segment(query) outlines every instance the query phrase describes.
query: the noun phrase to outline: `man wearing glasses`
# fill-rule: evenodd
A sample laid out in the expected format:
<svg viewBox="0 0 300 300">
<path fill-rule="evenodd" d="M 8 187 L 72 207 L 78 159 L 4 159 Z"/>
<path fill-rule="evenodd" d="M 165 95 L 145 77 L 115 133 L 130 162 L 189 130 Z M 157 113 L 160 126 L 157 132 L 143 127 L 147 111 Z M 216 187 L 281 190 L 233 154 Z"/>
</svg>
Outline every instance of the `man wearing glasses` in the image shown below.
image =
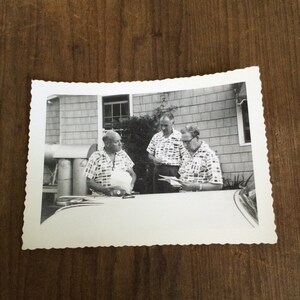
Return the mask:
<svg viewBox="0 0 300 300">
<path fill-rule="evenodd" d="M 214 151 L 210 149 L 207 143 L 200 139 L 198 127 L 188 126 L 180 131 L 182 135 L 181 139 L 186 150 L 179 172 L 180 176 L 180 181 L 182 185 L 182 189 L 186 191 L 199 191 L 218 190 L 222 189 L 223 185 L 222 175 L 219 160 Z"/>
</svg>

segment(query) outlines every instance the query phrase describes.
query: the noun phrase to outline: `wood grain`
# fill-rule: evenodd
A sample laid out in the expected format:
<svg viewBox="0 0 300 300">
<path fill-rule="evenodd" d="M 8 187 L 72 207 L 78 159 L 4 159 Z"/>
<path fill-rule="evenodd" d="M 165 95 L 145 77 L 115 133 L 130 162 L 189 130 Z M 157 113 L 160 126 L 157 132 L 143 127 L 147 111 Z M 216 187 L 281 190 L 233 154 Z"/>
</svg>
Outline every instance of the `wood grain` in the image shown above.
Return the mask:
<svg viewBox="0 0 300 300">
<path fill-rule="evenodd" d="M 296 0 L 251 0 L 211 0 L 171 1 L 157 0 L 99 1 L 2 0 L 0 4 L 0 156 L 0 177 L 1 183 L 0 218 L 0 299 L 7 299 L 300 299 L 300 280 L 299 155 L 299 107 L 300 23 L 299 12 L 300 2 Z M 62 81 L 103 82 L 159 79 L 219 72 L 253 65 L 260 65 L 263 90 L 263 99 L 268 141 L 270 170 L 273 186 L 274 208 L 279 239 L 276 245 L 221 245 L 103 248 L 21 251 L 21 238 L 23 221 L 30 101 L 30 79 Z"/>
</svg>

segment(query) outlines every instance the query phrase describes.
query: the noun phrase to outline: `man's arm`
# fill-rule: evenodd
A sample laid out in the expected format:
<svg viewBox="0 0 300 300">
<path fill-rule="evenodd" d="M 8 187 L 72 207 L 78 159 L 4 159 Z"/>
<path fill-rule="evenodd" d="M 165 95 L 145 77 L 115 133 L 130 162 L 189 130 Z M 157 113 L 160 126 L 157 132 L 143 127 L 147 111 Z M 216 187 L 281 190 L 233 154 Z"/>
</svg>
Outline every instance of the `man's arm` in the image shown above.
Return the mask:
<svg viewBox="0 0 300 300">
<path fill-rule="evenodd" d="M 205 191 L 220 190 L 224 187 L 223 186 L 222 184 L 202 183 L 188 183 L 190 182 L 183 183 L 182 181 L 182 189 L 188 191 Z"/>
<path fill-rule="evenodd" d="M 136 175 L 133 169 L 131 168 L 126 171 L 131 175 L 132 179 L 131 184 L 131 191 L 133 189 L 136 179 Z"/>
<path fill-rule="evenodd" d="M 214 155 L 210 155 L 207 160 L 206 162 L 206 166 L 210 171 L 206 174 L 206 178 L 201 179 L 206 182 L 181 182 L 182 184 L 182 189 L 188 191 L 205 191 L 220 190 L 223 188 L 223 184 L 220 166 L 218 158 Z M 199 181 L 201 180 L 200 178 Z"/>
<path fill-rule="evenodd" d="M 148 157 L 152 162 L 154 165 L 158 165 L 162 164 L 162 160 L 155 157 L 156 141 L 155 143 L 156 139 L 156 133 L 152 138 L 146 150 L 148 153 Z"/>
<path fill-rule="evenodd" d="M 155 158 L 155 156 L 149 153 L 148 156 L 149 159 L 156 165 L 161 165 L 162 164 L 162 160 L 157 158 Z"/>
<path fill-rule="evenodd" d="M 97 192 L 101 192 L 107 195 L 110 195 L 111 189 L 111 187 L 105 187 L 100 184 L 101 183 L 96 183 L 93 179 L 87 178 L 87 183 L 88 187 L 92 189 Z"/>
</svg>

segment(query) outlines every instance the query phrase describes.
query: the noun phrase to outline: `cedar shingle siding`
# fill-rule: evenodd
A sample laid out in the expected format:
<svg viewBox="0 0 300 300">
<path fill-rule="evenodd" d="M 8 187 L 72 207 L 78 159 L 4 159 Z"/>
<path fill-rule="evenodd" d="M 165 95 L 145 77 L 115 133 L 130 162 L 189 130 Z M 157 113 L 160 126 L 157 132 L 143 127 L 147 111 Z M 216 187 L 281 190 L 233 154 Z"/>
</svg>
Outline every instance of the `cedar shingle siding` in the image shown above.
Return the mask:
<svg viewBox="0 0 300 300">
<path fill-rule="evenodd" d="M 153 110 L 163 105 L 166 107 L 173 106 L 178 107 L 174 114 L 175 118 L 175 128 L 179 130 L 187 124 L 197 125 L 201 131 L 200 135 L 218 155 L 221 163 L 224 177 L 233 179 L 234 175 L 243 175 L 245 179 L 253 172 L 251 145 L 241 146 L 239 144 L 236 105 L 235 94 L 232 85 L 224 85 L 222 86 L 182 91 L 171 92 L 160 94 L 132 95 L 132 105 L 133 109 L 132 114 L 138 116 L 147 114 L 152 115 Z M 77 144 L 93 144 L 98 142 L 98 101 L 97 96 L 59 96 L 59 101 L 58 99 L 51 100 L 52 104 L 47 105 L 47 114 L 46 143 Z"/>
<path fill-rule="evenodd" d="M 48 101 L 47 104 L 46 126 L 46 135 L 45 140 L 46 144 L 55 144 L 59 143 L 60 133 L 60 105 L 59 98 L 55 98 Z"/>
<path fill-rule="evenodd" d="M 133 114 L 139 116 L 146 114 L 152 114 L 153 110 L 163 104 L 167 107 L 174 106 L 178 107 L 174 114 L 175 118 L 175 128 L 179 130 L 187 124 L 197 125 L 201 131 L 200 135 L 218 155 L 221 163 L 224 178 L 229 178 L 233 179 L 235 175 L 243 175 L 246 180 L 253 171 L 251 145 L 240 146 L 239 143 L 235 94 L 232 85 L 224 85 L 222 86 L 192 90 L 171 92 L 162 94 L 142 95 L 133 95 Z"/>
<path fill-rule="evenodd" d="M 98 135 L 98 125 L 97 96 L 60 96 L 61 104 L 61 144 L 93 144 L 97 143 Z"/>
</svg>

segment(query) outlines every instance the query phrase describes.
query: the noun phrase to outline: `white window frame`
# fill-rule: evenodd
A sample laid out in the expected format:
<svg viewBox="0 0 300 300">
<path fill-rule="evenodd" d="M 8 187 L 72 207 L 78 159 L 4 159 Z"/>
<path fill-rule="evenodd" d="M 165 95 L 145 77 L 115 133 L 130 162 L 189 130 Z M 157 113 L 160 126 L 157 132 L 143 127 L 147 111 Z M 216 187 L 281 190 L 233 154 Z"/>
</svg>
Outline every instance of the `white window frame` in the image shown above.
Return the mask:
<svg viewBox="0 0 300 300">
<path fill-rule="evenodd" d="M 102 138 L 105 133 L 105 129 L 103 127 L 103 98 L 109 96 L 114 96 L 112 95 L 106 95 L 104 96 L 97 96 L 98 114 L 98 148 L 100 148 L 104 145 L 103 144 Z M 129 110 L 129 115 L 131 118 L 133 110 L 132 95 L 130 94 L 128 94 Z M 117 101 L 114 103 L 120 103 L 124 101 L 122 101 Z"/>
<path fill-rule="evenodd" d="M 248 100 L 245 98 L 240 101 L 236 103 L 237 121 L 238 129 L 239 145 L 242 146 L 246 146 L 251 145 L 251 142 L 245 142 L 244 127 L 243 117 L 242 108 L 242 103 Z"/>
<path fill-rule="evenodd" d="M 103 128 L 102 123 L 103 125 L 103 108 L 102 103 L 103 101 L 102 96 L 97 96 L 98 115 L 98 149 L 102 147 L 103 145 L 102 136 L 103 138 L 104 131 L 103 133 Z"/>
</svg>

